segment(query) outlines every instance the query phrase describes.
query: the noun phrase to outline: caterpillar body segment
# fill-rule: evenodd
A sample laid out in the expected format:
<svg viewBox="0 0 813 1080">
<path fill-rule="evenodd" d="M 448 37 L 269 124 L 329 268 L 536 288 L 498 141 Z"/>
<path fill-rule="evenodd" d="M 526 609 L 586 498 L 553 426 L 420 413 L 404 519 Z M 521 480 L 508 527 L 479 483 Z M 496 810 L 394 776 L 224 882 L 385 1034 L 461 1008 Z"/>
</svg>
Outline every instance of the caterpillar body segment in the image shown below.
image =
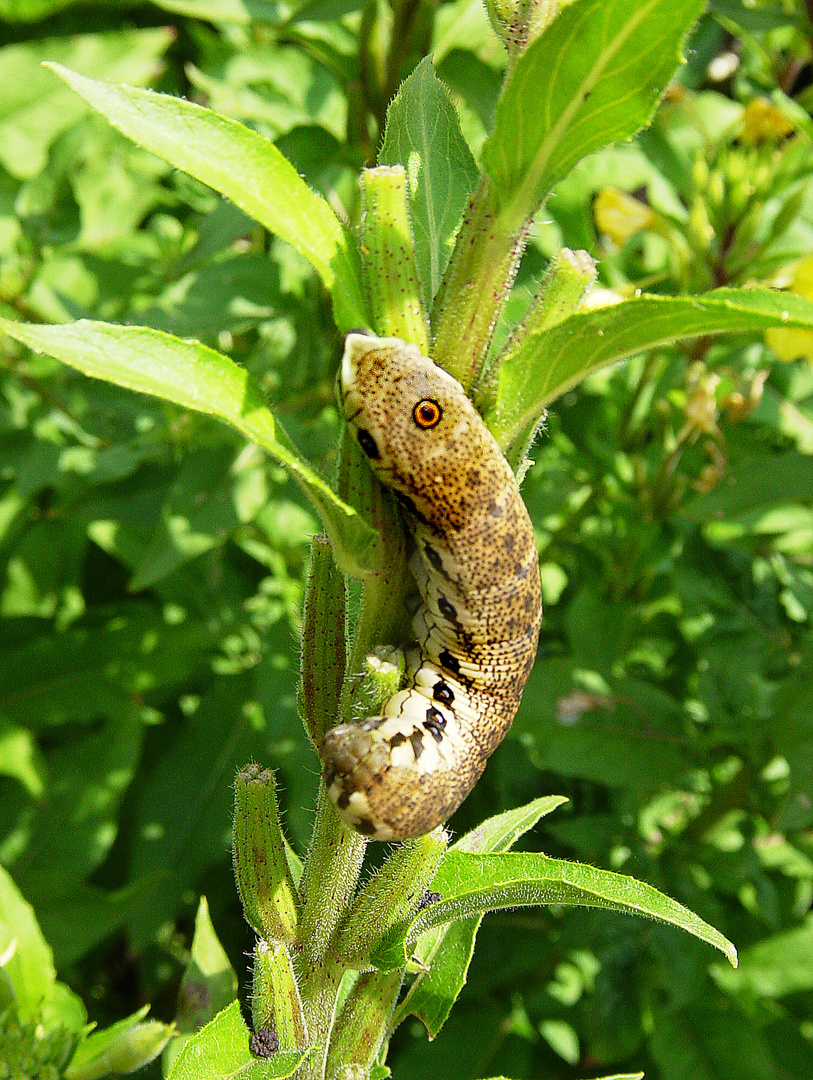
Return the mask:
<svg viewBox="0 0 813 1080">
<path fill-rule="evenodd" d="M 412 620 L 416 643 L 408 658 L 406 687 L 385 702 L 381 715 L 328 730 L 321 749 L 325 781 L 337 809 L 351 826 L 374 839 L 389 840 L 421 836 L 446 821 L 471 791 L 512 722 L 535 657 L 541 617 L 539 570 L 533 529 L 509 464 L 458 382 L 412 346 L 394 338 L 380 338 L 354 333 L 346 338 L 340 380 L 343 412 L 378 478 L 399 497 L 416 546 L 410 566 L 423 602 Z"/>
</svg>

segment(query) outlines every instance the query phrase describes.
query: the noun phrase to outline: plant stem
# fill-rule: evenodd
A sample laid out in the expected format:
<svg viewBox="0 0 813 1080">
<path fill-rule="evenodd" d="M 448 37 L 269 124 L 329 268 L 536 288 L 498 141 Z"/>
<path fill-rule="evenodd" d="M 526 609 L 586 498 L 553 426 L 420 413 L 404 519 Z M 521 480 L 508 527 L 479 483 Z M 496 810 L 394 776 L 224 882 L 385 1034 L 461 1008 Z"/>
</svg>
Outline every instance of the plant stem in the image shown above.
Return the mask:
<svg viewBox="0 0 813 1080">
<path fill-rule="evenodd" d="M 337 1038 L 331 1045 L 327 1061 L 327 1074 L 330 1078 L 338 1074 L 340 1068 L 347 1065 L 357 1065 L 368 1071 L 379 1053 L 403 978 L 403 971 L 389 972 L 372 971 L 361 974 L 344 1003 L 336 1023 Z"/>
<path fill-rule="evenodd" d="M 433 359 L 458 379 L 470 395 L 477 389 L 496 322 L 508 296 L 524 246 L 526 230 L 506 231 L 500 223 L 497 200 L 489 178 L 483 177 L 469 204 L 454 251 L 435 302 L 434 321 L 436 334 L 432 353 Z"/>
<path fill-rule="evenodd" d="M 316 1080 L 323 1076 L 338 991 L 344 969 L 331 955 L 330 946 L 336 930 L 353 899 L 366 847 L 366 839 L 343 824 L 322 784 L 319 794 L 314 835 L 300 884 L 302 915 L 300 926 L 300 946 L 295 965 L 309 1039 L 320 1048 L 300 1070 L 303 1080 Z"/>
</svg>

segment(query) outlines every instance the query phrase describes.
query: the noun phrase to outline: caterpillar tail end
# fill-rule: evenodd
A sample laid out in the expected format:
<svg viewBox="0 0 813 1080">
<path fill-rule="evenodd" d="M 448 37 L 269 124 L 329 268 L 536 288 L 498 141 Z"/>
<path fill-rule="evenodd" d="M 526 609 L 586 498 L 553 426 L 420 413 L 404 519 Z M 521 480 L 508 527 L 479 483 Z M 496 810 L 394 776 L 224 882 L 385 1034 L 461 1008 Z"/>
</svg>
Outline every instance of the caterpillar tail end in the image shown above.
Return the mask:
<svg viewBox="0 0 813 1080">
<path fill-rule="evenodd" d="M 379 820 L 373 810 L 365 790 L 387 767 L 387 748 L 384 742 L 373 738 L 374 733 L 357 724 L 342 724 L 328 731 L 323 740 L 321 751 L 324 781 L 330 798 L 345 823 L 368 838 L 383 841 L 401 839 L 386 822 Z"/>
<path fill-rule="evenodd" d="M 403 762 L 398 760 L 400 749 L 409 742 L 404 736 L 390 732 L 392 717 L 372 717 L 358 723 L 339 725 L 326 733 L 321 748 L 324 780 L 330 797 L 344 821 L 351 827 L 371 839 L 387 841 L 412 839 L 425 835 L 446 822 L 463 800 L 473 785 L 476 775 L 463 787 L 443 769 L 422 773 L 415 767 L 404 763 L 409 755 L 402 752 Z M 423 737 L 416 730 L 412 738 L 417 741 Z"/>
</svg>

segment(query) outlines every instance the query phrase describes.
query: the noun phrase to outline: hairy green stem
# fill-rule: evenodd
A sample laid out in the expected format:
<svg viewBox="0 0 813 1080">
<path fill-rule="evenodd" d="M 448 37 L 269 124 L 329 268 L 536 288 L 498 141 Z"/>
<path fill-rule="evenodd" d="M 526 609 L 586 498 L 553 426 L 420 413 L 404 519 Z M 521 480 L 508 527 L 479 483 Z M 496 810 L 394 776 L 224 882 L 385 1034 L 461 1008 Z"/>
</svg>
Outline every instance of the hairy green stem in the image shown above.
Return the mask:
<svg viewBox="0 0 813 1080">
<path fill-rule="evenodd" d="M 510 291 L 525 241 L 525 227 L 509 232 L 501 227 L 496 195 L 488 178 L 484 176 L 471 199 L 449 264 L 435 302 L 434 317 L 435 339 L 432 353 L 433 359 L 459 380 L 468 394 L 477 389 L 497 320 Z"/>
<path fill-rule="evenodd" d="M 399 970 L 392 972 L 367 972 L 360 975 L 343 1005 L 335 1023 L 336 1036 L 331 1044 L 327 1061 L 327 1076 L 331 1078 L 340 1075 L 343 1068 L 354 1066 L 363 1070 L 365 1075 L 379 1054 L 403 979 L 403 972 Z"/>
<path fill-rule="evenodd" d="M 363 273 L 375 329 L 384 336 L 397 336 L 418 346 L 423 353 L 427 353 L 429 340 L 428 328 L 422 304 L 407 204 L 406 175 L 402 165 L 364 170 L 361 179 L 362 201 L 361 247 Z"/>
</svg>

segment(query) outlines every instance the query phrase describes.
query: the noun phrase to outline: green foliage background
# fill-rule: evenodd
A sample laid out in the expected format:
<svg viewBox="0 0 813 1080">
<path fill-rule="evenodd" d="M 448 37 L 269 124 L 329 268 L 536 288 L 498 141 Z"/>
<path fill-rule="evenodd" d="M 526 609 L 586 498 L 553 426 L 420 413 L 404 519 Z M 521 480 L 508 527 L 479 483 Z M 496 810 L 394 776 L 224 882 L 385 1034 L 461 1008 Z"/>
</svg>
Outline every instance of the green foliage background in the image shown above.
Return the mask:
<svg viewBox="0 0 813 1080">
<path fill-rule="evenodd" d="M 624 871 L 682 901 L 738 945 L 743 965 L 731 972 L 702 944 L 672 929 L 603 912 L 549 908 L 490 916 L 482 926 L 467 985 L 442 1034 L 430 1045 L 418 1020 L 399 1028 L 389 1058 L 395 1076 L 575 1078 L 638 1069 L 660 1080 L 798 1080 L 813 1074 L 813 351 L 780 365 L 758 334 L 665 348 L 590 378 L 554 405 L 523 488 L 539 537 L 546 608 L 539 657 L 514 730 L 451 825 L 458 834 L 489 815 L 553 791 L 571 800 L 522 841 L 526 848 Z M 246 994 L 245 954 L 252 944 L 233 884 L 229 856 L 233 775 L 250 759 L 277 769 L 287 829 L 298 850 L 306 848 L 319 770 L 302 731 L 295 700 L 303 574 L 316 516 L 281 468 L 217 422 L 89 379 L 3 340 L 0 373 L 0 856 L 42 927 L 60 975 L 103 1027 L 152 1002 L 152 1016 L 173 1020 L 201 893 Z M 42 323 L 88 318 L 153 326 L 224 350 L 256 376 L 297 447 L 330 476 L 341 431 L 332 392 L 340 346 L 327 299 L 306 262 L 213 192 L 130 144 L 39 63 L 53 59 L 85 74 L 194 97 L 270 136 L 310 184 L 355 219 L 358 169 L 376 154 L 391 93 L 430 46 L 476 155 L 491 127 L 504 58 L 483 9 L 461 1 L 431 8 L 348 3 L 71 3 L 0 0 L 0 314 Z M 621 292 L 698 293 L 721 284 L 790 284 L 797 261 L 813 251 L 812 32 L 802 4 L 717 2 L 693 33 L 686 66 L 651 128 L 635 141 L 590 157 L 558 185 L 534 227 L 508 316 L 516 318 L 549 259 L 563 244 L 597 254 L 601 285 Z M 639 194 L 654 211 L 642 230 L 614 240 L 599 208 L 613 205 L 612 189 Z M 774 102 L 773 119 L 752 139 L 743 110 L 753 98 Z M 385 31 L 402 44 L 378 63 Z"/>
</svg>

